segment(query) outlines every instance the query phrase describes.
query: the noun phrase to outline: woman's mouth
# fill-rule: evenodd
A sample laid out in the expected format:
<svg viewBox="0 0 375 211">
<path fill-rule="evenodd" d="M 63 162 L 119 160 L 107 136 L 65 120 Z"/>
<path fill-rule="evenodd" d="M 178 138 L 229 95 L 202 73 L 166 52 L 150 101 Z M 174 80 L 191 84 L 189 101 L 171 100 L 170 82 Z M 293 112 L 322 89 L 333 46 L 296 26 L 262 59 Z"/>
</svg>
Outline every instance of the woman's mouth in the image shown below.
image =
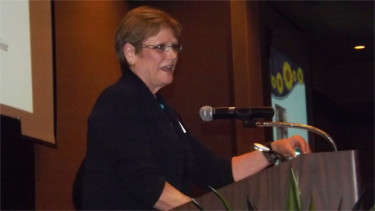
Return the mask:
<svg viewBox="0 0 375 211">
<path fill-rule="evenodd" d="M 161 69 L 165 71 L 168 71 L 173 72 L 174 70 L 174 65 L 165 65 L 167 66 L 162 66 Z"/>
</svg>

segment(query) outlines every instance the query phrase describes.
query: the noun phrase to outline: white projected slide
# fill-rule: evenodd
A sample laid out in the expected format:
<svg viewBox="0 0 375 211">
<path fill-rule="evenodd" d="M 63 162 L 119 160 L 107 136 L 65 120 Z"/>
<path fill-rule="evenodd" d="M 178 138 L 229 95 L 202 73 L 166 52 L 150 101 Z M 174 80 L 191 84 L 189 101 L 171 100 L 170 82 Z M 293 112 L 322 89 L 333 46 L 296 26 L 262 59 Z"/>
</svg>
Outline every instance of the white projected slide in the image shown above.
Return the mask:
<svg viewBox="0 0 375 211">
<path fill-rule="evenodd" d="M 29 17 L 29 2 L 25 0 L 9 1 L 11 0 L 2 0 L 0 3 L 1 24 L 0 33 L 0 43 L 1 49 L 0 53 L 1 59 L 1 72 L 0 79 L 1 83 L 0 92 L 0 103 L 22 110 L 32 113 L 33 111 L 31 62 L 31 55 Z"/>
<path fill-rule="evenodd" d="M 54 113 L 53 58 L 51 4 L 50 0 L 0 0 L 0 72 L 0 102 L 1 106 L 0 110 L 0 114 L 6 116 L 19 119 L 21 123 L 21 130 L 24 137 L 49 145 L 56 145 L 54 127 L 55 129 Z"/>
</svg>

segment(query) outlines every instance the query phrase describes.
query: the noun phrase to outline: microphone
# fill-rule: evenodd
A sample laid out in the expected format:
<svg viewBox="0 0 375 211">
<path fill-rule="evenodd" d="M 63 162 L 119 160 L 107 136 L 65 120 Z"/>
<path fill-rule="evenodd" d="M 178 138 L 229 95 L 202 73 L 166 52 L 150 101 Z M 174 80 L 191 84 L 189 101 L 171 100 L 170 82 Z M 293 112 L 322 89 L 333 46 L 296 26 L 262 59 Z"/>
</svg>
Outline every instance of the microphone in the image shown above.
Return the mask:
<svg viewBox="0 0 375 211">
<path fill-rule="evenodd" d="M 216 107 L 214 108 L 210 106 L 205 106 L 201 107 L 199 112 L 200 116 L 203 121 L 210 121 L 214 119 L 230 119 L 249 120 L 255 118 L 269 118 L 273 117 L 274 113 L 274 109 L 271 107 L 246 108 L 226 107 Z"/>
</svg>

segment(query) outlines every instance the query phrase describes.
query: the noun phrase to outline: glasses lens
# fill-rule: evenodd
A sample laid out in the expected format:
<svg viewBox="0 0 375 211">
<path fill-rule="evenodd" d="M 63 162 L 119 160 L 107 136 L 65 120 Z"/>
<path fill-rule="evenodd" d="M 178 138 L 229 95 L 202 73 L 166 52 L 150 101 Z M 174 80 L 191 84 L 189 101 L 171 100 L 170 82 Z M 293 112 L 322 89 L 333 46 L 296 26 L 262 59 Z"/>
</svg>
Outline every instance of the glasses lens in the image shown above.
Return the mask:
<svg viewBox="0 0 375 211">
<path fill-rule="evenodd" d="M 173 44 L 169 46 L 165 45 L 166 44 L 154 45 L 147 45 L 144 44 L 140 45 L 144 48 L 147 48 L 154 49 L 164 52 L 168 51 L 171 47 L 173 51 L 177 52 L 181 52 L 182 50 L 182 44 Z"/>
<path fill-rule="evenodd" d="M 162 45 L 158 45 L 153 48 L 157 49 L 163 51 L 163 52 L 167 50 L 167 46 L 164 44 L 160 44 Z"/>
<path fill-rule="evenodd" d="M 182 50 L 182 44 L 174 44 L 171 46 L 174 51 L 177 52 L 181 52 Z"/>
</svg>

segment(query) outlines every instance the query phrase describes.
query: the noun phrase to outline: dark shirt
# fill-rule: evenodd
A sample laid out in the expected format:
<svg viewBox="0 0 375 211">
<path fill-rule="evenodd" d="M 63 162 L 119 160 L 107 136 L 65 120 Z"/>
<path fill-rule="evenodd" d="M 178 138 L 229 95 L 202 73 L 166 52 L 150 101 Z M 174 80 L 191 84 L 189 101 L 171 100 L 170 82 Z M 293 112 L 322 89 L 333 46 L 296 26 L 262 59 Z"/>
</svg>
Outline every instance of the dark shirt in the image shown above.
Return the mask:
<svg viewBox="0 0 375 211">
<path fill-rule="evenodd" d="M 190 133 L 182 123 L 178 115 L 159 93 L 155 97 L 143 82 L 133 72 L 129 71 L 115 83 L 103 91 L 95 104 L 88 121 L 87 148 L 84 171 L 82 205 L 82 209 L 152 209 L 162 192 L 166 181 L 183 193 L 189 195 L 192 183 L 205 187 L 209 185 L 217 188 L 233 182 L 231 166 L 231 161 L 219 158 L 200 144 Z"/>
</svg>

